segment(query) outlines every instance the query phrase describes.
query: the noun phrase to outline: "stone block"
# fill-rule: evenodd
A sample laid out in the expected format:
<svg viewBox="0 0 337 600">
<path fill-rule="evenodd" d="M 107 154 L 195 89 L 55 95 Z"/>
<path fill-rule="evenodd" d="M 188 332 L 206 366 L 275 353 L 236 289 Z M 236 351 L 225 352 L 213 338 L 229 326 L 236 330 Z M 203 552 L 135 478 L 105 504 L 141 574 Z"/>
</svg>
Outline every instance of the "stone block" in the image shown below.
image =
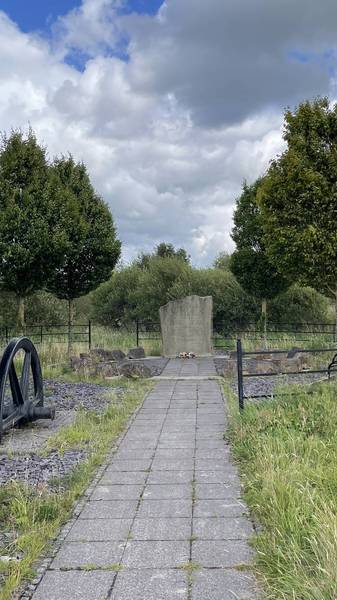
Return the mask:
<svg viewBox="0 0 337 600">
<path fill-rule="evenodd" d="M 145 352 L 144 348 L 140 347 L 135 348 L 131 349 L 130 349 L 127 356 L 130 359 L 138 359 L 145 358 L 146 355 Z"/>
<path fill-rule="evenodd" d="M 151 369 L 145 365 L 140 363 L 125 362 L 121 365 L 120 370 L 120 374 L 128 378 L 147 378 L 151 377 Z"/>
<path fill-rule="evenodd" d="M 160 317 L 163 346 L 163 352 L 165 356 L 177 356 L 182 352 L 191 352 L 199 356 L 206 356 L 212 354 L 212 296 L 202 297 L 194 295 L 188 297 L 170 302 L 160 308 Z"/>
</svg>

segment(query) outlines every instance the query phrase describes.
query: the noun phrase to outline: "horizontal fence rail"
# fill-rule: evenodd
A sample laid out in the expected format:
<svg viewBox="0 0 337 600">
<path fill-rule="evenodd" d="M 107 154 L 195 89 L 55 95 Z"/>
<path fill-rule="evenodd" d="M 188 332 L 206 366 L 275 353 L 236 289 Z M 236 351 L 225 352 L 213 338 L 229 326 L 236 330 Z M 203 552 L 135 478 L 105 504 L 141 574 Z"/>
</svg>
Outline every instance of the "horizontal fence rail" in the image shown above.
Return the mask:
<svg viewBox="0 0 337 600">
<path fill-rule="evenodd" d="M 77 324 L 69 326 L 68 324 L 59 324 L 55 325 L 51 324 L 45 325 L 28 325 L 20 329 L 18 328 L 5 326 L 0 328 L 0 338 L 1 344 L 8 343 L 10 339 L 18 337 L 28 337 L 35 344 L 41 344 L 45 342 L 54 343 L 68 344 L 70 341 L 74 343 L 83 343 L 87 345 L 89 349 L 91 348 L 92 338 L 92 325 L 90 320 L 85 324 Z"/>
<path fill-rule="evenodd" d="M 325 374 L 328 381 L 331 377 L 332 372 L 337 374 L 337 350 L 336 346 L 332 347 L 303 349 L 304 348 L 278 349 L 271 349 L 251 351 L 243 351 L 242 339 L 238 338 L 236 346 L 237 372 L 237 384 L 239 408 L 243 412 L 245 405 L 245 400 L 271 397 L 283 395 L 274 391 L 271 393 L 245 394 L 244 387 L 244 379 L 272 377 L 277 378 L 287 376 L 306 376 L 316 374 Z M 281 355 L 287 354 L 290 359 L 295 354 L 330 354 L 330 358 L 327 362 L 326 367 L 322 368 L 307 368 L 302 370 L 292 371 L 288 370 L 284 371 L 266 372 L 244 372 L 244 366 L 243 361 L 245 356 L 256 357 L 270 355 Z"/>
</svg>

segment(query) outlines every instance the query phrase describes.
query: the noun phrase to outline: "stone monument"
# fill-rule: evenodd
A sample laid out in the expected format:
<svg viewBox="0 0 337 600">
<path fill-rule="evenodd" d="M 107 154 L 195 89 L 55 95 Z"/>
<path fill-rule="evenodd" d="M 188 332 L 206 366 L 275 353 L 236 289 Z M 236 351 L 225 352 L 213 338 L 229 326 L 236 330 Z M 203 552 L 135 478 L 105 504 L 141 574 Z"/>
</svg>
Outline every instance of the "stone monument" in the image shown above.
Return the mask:
<svg viewBox="0 0 337 600">
<path fill-rule="evenodd" d="M 212 321 L 213 302 L 211 296 L 203 297 L 193 295 L 185 298 L 169 302 L 160 308 L 160 318 L 163 347 L 163 352 L 164 356 L 171 357 L 179 355 L 182 352 L 192 352 L 199 356 L 207 356 L 212 354 L 212 330 L 213 326 Z"/>
</svg>

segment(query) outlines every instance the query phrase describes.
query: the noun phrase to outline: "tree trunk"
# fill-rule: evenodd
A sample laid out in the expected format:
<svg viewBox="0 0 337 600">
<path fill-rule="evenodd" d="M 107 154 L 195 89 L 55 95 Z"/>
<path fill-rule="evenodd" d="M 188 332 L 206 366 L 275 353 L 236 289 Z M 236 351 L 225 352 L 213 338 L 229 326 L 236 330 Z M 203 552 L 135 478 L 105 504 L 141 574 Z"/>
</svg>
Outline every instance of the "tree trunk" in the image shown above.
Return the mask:
<svg viewBox="0 0 337 600">
<path fill-rule="evenodd" d="M 25 298 L 20 296 L 18 299 L 18 305 L 17 322 L 17 326 L 20 331 L 21 334 L 21 331 L 24 335 L 25 323 Z"/>
<path fill-rule="evenodd" d="M 262 320 L 263 332 L 263 336 L 265 348 L 267 349 L 268 345 L 267 338 L 267 300 L 263 298 L 261 305 Z"/>
<path fill-rule="evenodd" d="M 74 299 L 68 299 L 68 357 L 72 356 L 73 346 L 72 331 L 74 323 L 74 314 L 75 312 Z"/>
</svg>

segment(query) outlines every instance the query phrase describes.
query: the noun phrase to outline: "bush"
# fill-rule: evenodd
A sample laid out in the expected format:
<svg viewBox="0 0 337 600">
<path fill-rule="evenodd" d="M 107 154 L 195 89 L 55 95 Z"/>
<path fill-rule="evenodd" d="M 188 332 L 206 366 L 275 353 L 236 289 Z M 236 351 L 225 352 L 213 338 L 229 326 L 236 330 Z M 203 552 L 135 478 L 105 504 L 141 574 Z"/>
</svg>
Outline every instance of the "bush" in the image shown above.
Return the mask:
<svg viewBox="0 0 337 600">
<path fill-rule="evenodd" d="M 280 295 L 269 304 L 269 319 L 280 324 L 299 323 L 323 323 L 331 321 L 330 308 L 330 302 L 326 297 L 309 287 L 301 287 L 296 284 L 291 287 L 284 293 Z"/>
</svg>

